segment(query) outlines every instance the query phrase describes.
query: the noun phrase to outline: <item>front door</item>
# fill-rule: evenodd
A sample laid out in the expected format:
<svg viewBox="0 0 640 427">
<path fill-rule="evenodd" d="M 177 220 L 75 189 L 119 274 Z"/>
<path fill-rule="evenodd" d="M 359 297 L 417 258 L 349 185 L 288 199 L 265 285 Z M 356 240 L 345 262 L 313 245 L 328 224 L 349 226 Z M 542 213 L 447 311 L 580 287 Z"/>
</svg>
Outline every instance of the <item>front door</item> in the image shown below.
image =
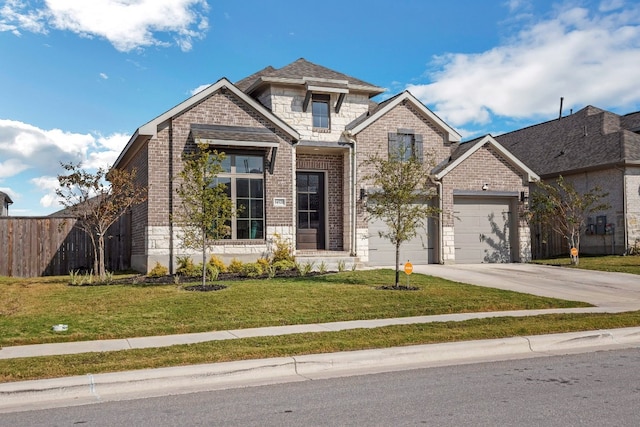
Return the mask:
<svg viewBox="0 0 640 427">
<path fill-rule="evenodd" d="M 325 249 L 324 196 L 324 172 L 298 172 L 296 180 L 297 192 L 297 249 Z"/>
</svg>

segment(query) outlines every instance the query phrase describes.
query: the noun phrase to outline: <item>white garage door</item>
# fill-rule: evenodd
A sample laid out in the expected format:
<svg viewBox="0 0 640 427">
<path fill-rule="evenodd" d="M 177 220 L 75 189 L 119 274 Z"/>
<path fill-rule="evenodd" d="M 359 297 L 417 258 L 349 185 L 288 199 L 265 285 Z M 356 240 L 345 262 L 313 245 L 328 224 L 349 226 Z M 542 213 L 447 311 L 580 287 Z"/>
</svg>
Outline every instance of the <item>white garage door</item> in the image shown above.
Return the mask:
<svg viewBox="0 0 640 427">
<path fill-rule="evenodd" d="M 428 220 L 427 229 L 421 228 L 417 236 L 413 239 L 402 244 L 400 248 L 400 263 L 403 264 L 409 261 L 415 265 L 423 265 L 431 262 L 435 262 L 434 253 L 433 236 L 436 234 L 432 231 L 433 225 L 433 220 Z M 379 231 L 386 231 L 388 226 L 381 220 L 373 220 L 369 224 L 369 264 L 377 266 L 393 266 L 395 262 L 395 246 L 387 239 L 379 236 Z"/>
<path fill-rule="evenodd" d="M 454 207 L 455 225 L 454 229 L 455 241 L 455 263 L 507 263 L 513 260 L 511 247 L 512 223 L 511 218 L 510 199 L 506 198 L 487 199 L 489 198 L 463 198 L 459 197 L 454 199 Z"/>
</svg>

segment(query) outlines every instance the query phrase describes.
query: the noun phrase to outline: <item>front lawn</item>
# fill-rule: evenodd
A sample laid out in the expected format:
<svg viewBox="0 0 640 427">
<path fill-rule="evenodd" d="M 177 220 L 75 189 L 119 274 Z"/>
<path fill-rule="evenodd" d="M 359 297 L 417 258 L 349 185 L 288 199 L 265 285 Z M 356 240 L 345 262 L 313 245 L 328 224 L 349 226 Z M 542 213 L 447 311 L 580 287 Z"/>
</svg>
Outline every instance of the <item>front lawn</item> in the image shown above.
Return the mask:
<svg viewBox="0 0 640 427">
<path fill-rule="evenodd" d="M 468 285 L 412 273 L 410 284 L 419 288 L 415 291 L 381 290 L 375 288 L 393 282 L 393 270 L 368 270 L 337 273 L 309 277 L 281 278 L 225 282 L 227 289 L 211 292 L 187 292 L 177 285 L 146 285 L 68 286 L 69 277 L 53 277 L 33 279 L 0 278 L 0 346 L 160 335 L 284 325 L 429 315 L 451 313 L 556 308 L 583 307 L 587 304 Z M 52 325 L 68 324 L 68 332 L 52 332 Z"/>
</svg>

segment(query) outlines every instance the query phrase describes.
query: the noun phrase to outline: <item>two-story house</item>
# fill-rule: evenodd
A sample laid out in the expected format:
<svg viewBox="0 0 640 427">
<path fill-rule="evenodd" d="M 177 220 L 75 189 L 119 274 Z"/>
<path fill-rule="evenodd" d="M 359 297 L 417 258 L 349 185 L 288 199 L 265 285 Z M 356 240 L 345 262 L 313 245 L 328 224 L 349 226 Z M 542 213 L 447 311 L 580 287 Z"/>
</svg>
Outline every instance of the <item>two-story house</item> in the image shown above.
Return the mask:
<svg viewBox="0 0 640 427">
<path fill-rule="evenodd" d="M 183 153 L 193 150 L 197 143 L 204 143 L 228 155 L 219 178 L 228 186 L 230 198 L 243 210 L 231 221 L 231 235 L 214 247 L 213 252 L 227 261 L 234 258 L 252 261 L 268 254 L 274 236 L 289 240 L 298 257 L 312 254 L 328 260 L 333 256 L 351 257 L 352 261 L 372 265 L 394 265 L 392 244 L 379 237 L 378 231 L 385 227 L 384 223 L 368 219 L 364 208 L 367 192 L 376 191 L 360 178 L 365 175 L 362 164 L 372 153 L 386 153 L 390 144 L 402 139 L 412 150 L 434 157 L 436 165 L 430 176 L 438 196 L 435 201 L 441 212 L 416 239 L 403 245 L 401 257 L 414 263 L 495 262 L 515 262 L 528 260 L 530 256 L 529 229 L 524 220 L 529 183 L 538 176 L 489 135 L 460 145 L 460 135 L 407 91 L 379 103 L 371 99 L 385 92 L 383 88 L 299 58 L 293 63 L 277 69 L 270 66 L 235 83 L 223 78 L 138 128 L 115 163 L 116 168 L 137 168 L 140 180 L 150 188 L 148 201 L 132 210 L 132 268 L 146 272 L 158 262 L 174 268 L 178 256 L 190 255 L 181 245 L 179 231 L 170 219 L 179 205 L 176 192 Z"/>
</svg>

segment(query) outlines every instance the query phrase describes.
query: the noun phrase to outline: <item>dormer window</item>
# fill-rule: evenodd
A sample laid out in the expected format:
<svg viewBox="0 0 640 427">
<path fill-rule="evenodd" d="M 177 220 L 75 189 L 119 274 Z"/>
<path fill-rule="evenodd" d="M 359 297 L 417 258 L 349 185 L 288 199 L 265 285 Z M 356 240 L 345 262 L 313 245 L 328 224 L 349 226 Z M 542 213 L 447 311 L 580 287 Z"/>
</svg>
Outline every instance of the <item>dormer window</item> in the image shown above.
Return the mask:
<svg viewBox="0 0 640 427">
<path fill-rule="evenodd" d="M 313 128 L 322 129 L 330 129 L 330 96 L 327 94 L 312 94 L 312 112 Z"/>
</svg>

